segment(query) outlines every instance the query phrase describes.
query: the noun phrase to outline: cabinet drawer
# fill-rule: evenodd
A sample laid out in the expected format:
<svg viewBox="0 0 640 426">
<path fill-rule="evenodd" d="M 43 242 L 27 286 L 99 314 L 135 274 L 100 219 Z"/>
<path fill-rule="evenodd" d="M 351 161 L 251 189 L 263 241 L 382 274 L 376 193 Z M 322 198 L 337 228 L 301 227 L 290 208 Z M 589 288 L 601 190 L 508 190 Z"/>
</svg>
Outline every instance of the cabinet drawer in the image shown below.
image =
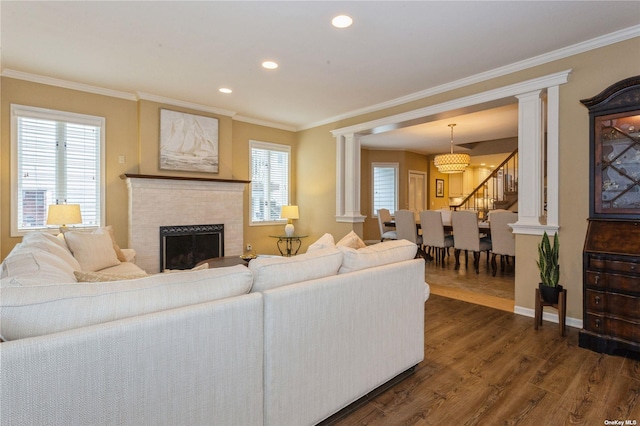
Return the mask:
<svg viewBox="0 0 640 426">
<path fill-rule="evenodd" d="M 588 267 L 597 269 L 601 269 L 612 272 L 640 273 L 640 265 L 637 263 L 629 261 L 628 263 L 627 261 L 613 260 L 596 256 L 589 256 L 589 263 Z"/>
<path fill-rule="evenodd" d="M 586 290 L 586 308 L 588 312 L 601 313 L 607 313 L 614 314 L 618 317 L 624 317 L 630 319 L 636 319 L 640 320 L 640 298 L 626 295 L 602 292 L 591 290 Z"/>
<path fill-rule="evenodd" d="M 586 282 L 587 286 L 603 290 L 607 289 L 628 292 L 633 292 L 640 293 L 640 277 L 626 275 L 607 273 L 599 271 L 587 270 L 586 273 Z"/>
<path fill-rule="evenodd" d="M 616 337 L 634 342 L 640 342 L 640 321 L 628 320 L 617 318 L 612 318 L 604 315 L 600 315 L 587 312 L 584 327 L 587 330 L 598 334 Z"/>
</svg>

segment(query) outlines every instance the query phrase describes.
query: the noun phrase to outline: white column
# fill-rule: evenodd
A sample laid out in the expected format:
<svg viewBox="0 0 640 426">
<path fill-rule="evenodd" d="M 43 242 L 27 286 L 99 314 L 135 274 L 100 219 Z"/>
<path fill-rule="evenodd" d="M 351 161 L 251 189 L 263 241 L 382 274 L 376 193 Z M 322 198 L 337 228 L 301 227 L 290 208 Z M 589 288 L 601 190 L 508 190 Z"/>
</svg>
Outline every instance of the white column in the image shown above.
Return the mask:
<svg viewBox="0 0 640 426">
<path fill-rule="evenodd" d="M 336 221 L 353 223 L 364 222 L 365 216 L 360 215 L 360 200 L 361 146 L 357 135 L 353 133 L 336 136 L 337 149 L 336 210 Z"/>
<path fill-rule="evenodd" d="M 541 225 L 540 218 L 543 213 L 542 195 L 543 181 L 542 167 L 543 133 L 542 98 L 542 90 L 538 90 L 516 96 L 519 101 L 518 144 L 518 221 L 513 227 L 517 233 L 517 228 L 537 227 Z"/>
<path fill-rule="evenodd" d="M 547 227 L 559 228 L 559 85 L 547 88 L 547 187 Z"/>
</svg>

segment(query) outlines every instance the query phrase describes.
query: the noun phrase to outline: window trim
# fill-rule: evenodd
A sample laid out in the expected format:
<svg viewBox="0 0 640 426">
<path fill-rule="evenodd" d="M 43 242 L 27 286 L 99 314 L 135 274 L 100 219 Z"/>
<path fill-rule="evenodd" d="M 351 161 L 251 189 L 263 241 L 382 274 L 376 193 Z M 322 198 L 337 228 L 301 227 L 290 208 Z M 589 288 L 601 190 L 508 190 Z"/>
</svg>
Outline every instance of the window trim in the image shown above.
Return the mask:
<svg viewBox="0 0 640 426">
<path fill-rule="evenodd" d="M 249 140 L 249 160 L 248 162 L 250 179 L 253 181 L 252 165 L 253 159 L 252 153 L 253 149 L 260 149 L 283 152 L 287 153 L 288 157 L 287 177 L 288 185 L 287 199 L 290 205 L 292 203 L 291 192 L 291 172 L 292 162 L 290 145 L 253 140 Z M 249 226 L 266 226 L 281 225 L 286 223 L 287 219 L 281 219 L 266 221 L 253 221 L 253 202 L 253 189 L 252 184 L 249 184 L 249 212 Z"/>
<path fill-rule="evenodd" d="M 375 190 L 374 171 L 376 167 L 381 168 L 394 168 L 395 186 L 394 190 L 395 192 L 395 201 L 394 210 L 392 215 L 395 215 L 395 211 L 399 210 L 398 209 L 399 195 L 399 162 L 371 162 L 371 202 L 372 218 L 378 218 L 376 207 L 375 209 Z"/>
<path fill-rule="evenodd" d="M 105 202 L 106 196 L 106 161 L 105 157 L 106 149 L 105 145 L 106 135 L 106 119 L 103 117 L 43 108 L 15 104 L 11 104 L 10 108 L 11 122 L 10 128 L 11 134 L 11 162 L 10 166 L 11 188 L 10 237 L 21 237 L 32 231 L 57 232 L 59 228 L 40 228 L 32 230 L 19 230 L 17 225 L 18 211 L 18 148 L 18 117 L 26 117 L 49 120 L 72 122 L 78 124 L 100 127 L 99 151 L 100 155 L 100 185 L 99 189 L 100 211 L 100 227 L 105 226 L 106 208 Z M 93 229 L 99 226 L 76 226 L 77 229 Z"/>
</svg>

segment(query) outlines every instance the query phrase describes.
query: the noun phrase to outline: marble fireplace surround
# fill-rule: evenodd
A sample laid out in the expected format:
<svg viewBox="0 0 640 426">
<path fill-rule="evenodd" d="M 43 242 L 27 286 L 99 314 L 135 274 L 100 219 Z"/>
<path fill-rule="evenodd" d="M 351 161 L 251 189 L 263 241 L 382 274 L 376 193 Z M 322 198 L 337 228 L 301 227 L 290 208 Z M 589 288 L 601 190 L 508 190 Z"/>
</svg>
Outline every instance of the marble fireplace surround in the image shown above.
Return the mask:
<svg viewBox="0 0 640 426">
<path fill-rule="evenodd" d="M 226 256 L 242 255 L 243 249 L 243 222 L 244 212 L 243 205 L 245 188 L 249 181 L 131 174 L 125 174 L 120 177 L 126 181 L 128 192 L 128 211 L 129 247 L 136 250 L 136 264 L 148 273 L 157 273 L 160 269 L 160 226 L 212 224 L 224 224 L 224 244 Z"/>
</svg>

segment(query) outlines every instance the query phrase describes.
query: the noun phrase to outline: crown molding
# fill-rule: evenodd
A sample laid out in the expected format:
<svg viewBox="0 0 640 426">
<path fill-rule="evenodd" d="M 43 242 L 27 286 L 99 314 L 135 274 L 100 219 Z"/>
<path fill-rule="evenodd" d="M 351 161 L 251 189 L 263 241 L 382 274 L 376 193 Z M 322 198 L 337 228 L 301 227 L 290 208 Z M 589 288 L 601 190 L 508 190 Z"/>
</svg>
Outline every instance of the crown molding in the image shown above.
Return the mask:
<svg viewBox="0 0 640 426">
<path fill-rule="evenodd" d="M 234 111 L 214 107 L 175 99 L 151 94 L 140 92 L 136 92 L 137 98 L 139 100 L 144 100 L 186 108 L 219 115 L 233 117 L 237 113 Z"/>
<path fill-rule="evenodd" d="M 352 111 L 300 127 L 298 130 L 304 130 L 332 123 L 404 104 L 453 90 L 499 77 L 558 60 L 640 36 L 640 24 L 632 27 L 579 43 L 518 62 L 441 85 L 391 100 Z"/>
<path fill-rule="evenodd" d="M 4 69 L 0 75 L 4 77 L 12 78 L 42 84 L 58 87 L 86 92 L 101 95 L 134 101 L 137 100 L 135 95 L 127 92 L 118 91 L 66 80 L 18 71 L 10 69 Z"/>
<path fill-rule="evenodd" d="M 233 116 L 233 120 L 235 120 L 252 124 L 278 129 L 287 131 L 294 132 L 298 131 L 298 128 L 282 124 L 248 117 L 239 115 Z"/>
<path fill-rule="evenodd" d="M 330 131 L 334 137 L 342 135 L 369 132 L 374 129 L 386 127 L 432 115 L 493 101 L 534 91 L 541 90 L 568 82 L 569 76 L 572 70 L 570 69 L 556 73 L 487 91 L 442 103 L 374 120 Z"/>
</svg>

